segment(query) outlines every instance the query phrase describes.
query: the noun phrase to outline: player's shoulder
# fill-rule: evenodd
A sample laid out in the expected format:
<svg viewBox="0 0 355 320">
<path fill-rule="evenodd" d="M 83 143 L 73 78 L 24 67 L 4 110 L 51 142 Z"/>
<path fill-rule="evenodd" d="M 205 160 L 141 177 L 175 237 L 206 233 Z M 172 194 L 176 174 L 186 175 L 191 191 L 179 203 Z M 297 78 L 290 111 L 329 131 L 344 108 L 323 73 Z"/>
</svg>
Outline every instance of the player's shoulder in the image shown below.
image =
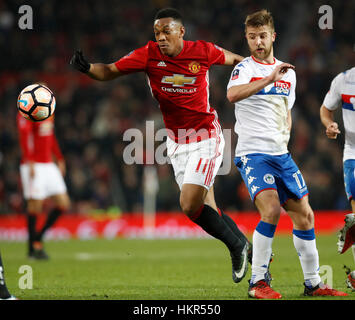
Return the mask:
<svg viewBox="0 0 355 320">
<path fill-rule="evenodd" d="M 134 50 L 126 56 L 132 55 L 130 54 L 134 53 L 142 59 L 145 59 L 154 58 L 158 56 L 160 57 L 161 54 L 158 43 L 154 41 L 150 40 L 144 45 Z"/>
<path fill-rule="evenodd" d="M 143 50 L 151 51 L 155 51 L 159 50 L 159 46 L 157 42 L 151 40 L 147 42 L 148 43 L 140 48 Z"/>
<path fill-rule="evenodd" d="M 221 51 L 223 51 L 223 49 L 215 43 L 203 40 L 199 40 L 191 41 L 186 40 L 185 43 L 188 47 L 199 50 L 206 50 L 217 49 Z"/>
<path fill-rule="evenodd" d="M 189 40 L 184 40 L 185 44 L 188 48 L 196 50 L 208 50 L 209 47 L 213 45 L 213 43 L 203 40 L 197 40 L 193 41 Z"/>
<path fill-rule="evenodd" d="M 203 40 L 185 40 L 185 43 L 190 46 L 203 47 L 205 47 L 213 43 Z"/>
<path fill-rule="evenodd" d="M 247 57 L 245 58 L 235 66 L 235 68 L 239 69 L 246 68 L 244 69 L 249 68 L 252 66 L 253 61 L 251 57 Z"/>
<path fill-rule="evenodd" d="M 157 42 L 150 40 L 144 45 L 130 52 L 127 56 L 128 56 L 134 52 L 137 52 L 142 54 L 146 54 L 154 52 L 159 50 L 159 46 L 158 46 Z"/>
<path fill-rule="evenodd" d="M 342 72 L 338 75 L 340 78 L 344 78 L 345 80 L 345 81 L 354 83 L 355 81 L 355 67 L 353 67 L 349 69 L 343 72 Z"/>
<path fill-rule="evenodd" d="M 353 69 L 349 69 L 348 70 L 338 73 L 334 78 L 333 77 L 332 84 L 339 84 L 344 82 L 346 78 L 348 78 L 351 73 L 352 73 L 351 70 Z M 355 68 L 353 68 L 354 69 L 355 71 Z M 354 73 L 355 75 L 355 72 Z"/>
</svg>

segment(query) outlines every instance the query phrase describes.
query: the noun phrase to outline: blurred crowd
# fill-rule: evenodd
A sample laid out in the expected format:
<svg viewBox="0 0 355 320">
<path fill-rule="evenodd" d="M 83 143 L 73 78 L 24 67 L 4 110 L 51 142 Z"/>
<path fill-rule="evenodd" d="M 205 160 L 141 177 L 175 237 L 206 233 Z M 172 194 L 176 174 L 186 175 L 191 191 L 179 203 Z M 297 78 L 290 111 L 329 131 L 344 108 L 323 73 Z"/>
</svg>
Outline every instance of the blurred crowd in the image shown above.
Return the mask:
<svg viewBox="0 0 355 320">
<path fill-rule="evenodd" d="M 146 133 L 146 120 L 153 120 L 155 131 L 164 126 L 157 102 L 152 98 L 143 74 L 135 74 L 108 82 L 96 82 L 72 70 L 68 63 L 75 49 L 81 48 L 90 62 L 113 62 L 153 38 L 152 26 L 155 13 L 161 8 L 169 6 L 179 9 L 185 18 L 186 40 L 204 39 L 243 56 L 249 55 L 244 35 L 244 21 L 247 14 L 265 8 L 273 13 L 277 35 L 274 51 L 277 58 L 295 64 L 297 77 L 296 102 L 293 109 L 293 124 L 289 149 L 304 176 L 310 192 L 310 203 L 315 210 L 350 209 L 344 192 L 342 166 L 343 134 L 335 141 L 328 140 L 319 118 L 319 108 L 334 76 L 355 65 L 355 38 L 354 1 L 327 1 L 333 11 L 333 30 L 320 30 L 318 23 L 321 15 L 317 12 L 323 1 L 297 1 L 293 4 L 285 0 L 254 1 L 248 0 L 233 0 L 213 1 L 191 0 L 119 1 L 115 0 L 95 1 L 29 1 L 33 11 L 33 30 L 21 30 L 18 26 L 18 10 L 24 1 L 6 0 L 0 2 L 0 98 L 1 104 L 0 127 L 0 213 L 22 212 L 24 204 L 19 176 L 20 152 L 15 121 L 17 94 L 27 85 L 37 82 L 45 82 L 55 94 L 57 101 L 55 116 L 56 134 L 67 164 L 66 180 L 72 203 L 71 212 L 109 211 L 138 212 L 143 210 L 143 179 L 144 165 L 124 163 L 123 152 L 130 141 L 124 141 L 123 136 L 127 129 L 137 128 Z M 232 162 L 230 174 L 217 176 L 214 187 L 217 203 L 225 210 L 255 210 L 240 176 Z M 226 88 L 232 68 L 222 66 L 213 66 L 210 73 L 210 103 L 217 110 L 223 129 L 234 129 L 234 107 L 226 100 Z M 156 165 L 159 187 L 156 203 L 157 211 L 179 211 L 178 190 L 170 164 Z M 233 153 L 237 138 L 232 130 L 231 149 Z M 340 110 L 336 114 L 337 120 L 342 123 Z"/>
</svg>

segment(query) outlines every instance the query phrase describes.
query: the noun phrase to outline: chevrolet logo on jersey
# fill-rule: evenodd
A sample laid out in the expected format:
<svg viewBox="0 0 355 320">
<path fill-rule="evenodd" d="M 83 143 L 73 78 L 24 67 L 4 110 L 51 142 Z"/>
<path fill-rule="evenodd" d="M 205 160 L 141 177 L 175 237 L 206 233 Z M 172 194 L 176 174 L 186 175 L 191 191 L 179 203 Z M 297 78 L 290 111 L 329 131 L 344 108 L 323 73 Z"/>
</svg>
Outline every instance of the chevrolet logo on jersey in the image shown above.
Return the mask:
<svg viewBox="0 0 355 320">
<path fill-rule="evenodd" d="M 168 84 L 172 84 L 173 87 L 182 87 L 186 84 L 194 84 L 196 80 L 196 77 L 185 77 L 184 75 L 178 74 L 173 74 L 173 76 L 164 76 L 161 81 L 163 83 Z"/>
</svg>

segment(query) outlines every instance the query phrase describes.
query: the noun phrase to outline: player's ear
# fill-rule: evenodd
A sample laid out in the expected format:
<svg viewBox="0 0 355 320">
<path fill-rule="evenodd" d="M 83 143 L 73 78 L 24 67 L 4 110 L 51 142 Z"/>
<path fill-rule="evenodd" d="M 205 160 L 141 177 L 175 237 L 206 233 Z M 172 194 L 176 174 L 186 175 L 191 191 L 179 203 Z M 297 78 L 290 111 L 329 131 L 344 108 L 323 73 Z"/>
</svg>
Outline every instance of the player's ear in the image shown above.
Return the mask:
<svg viewBox="0 0 355 320">
<path fill-rule="evenodd" d="M 184 37 L 185 33 L 185 28 L 182 24 L 180 28 L 180 33 L 181 37 Z"/>
<path fill-rule="evenodd" d="M 273 32 L 272 35 L 272 42 L 274 42 L 276 38 L 276 34 L 277 36 L 276 32 Z"/>
</svg>

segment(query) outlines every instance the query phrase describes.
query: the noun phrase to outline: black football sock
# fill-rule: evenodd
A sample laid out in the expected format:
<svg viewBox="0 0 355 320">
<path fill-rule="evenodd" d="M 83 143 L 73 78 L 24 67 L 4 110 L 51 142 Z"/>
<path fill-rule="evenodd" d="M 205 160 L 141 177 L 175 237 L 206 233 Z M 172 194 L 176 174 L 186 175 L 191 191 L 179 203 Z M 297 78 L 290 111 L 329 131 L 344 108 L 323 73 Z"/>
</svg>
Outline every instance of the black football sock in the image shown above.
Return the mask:
<svg viewBox="0 0 355 320">
<path fill-rule="evenodd" d="M 200 226 L 204 230 L 209 234 L 215 238 L 221 240 L 228 248 L 232 252 L 240 253 L 240 252 L 244 246 L 245 242 L 239 239 L 228 226 L 217 212 L 211 207 L 207 205 L 203 205 L 198 211 L 194 218 L 192 216 L 191 220 Z"/>
<path fill-rule="evenodd" d="M 28 213 L 27 216 L 27 223 L 28 233 L 28 237 L 29 253 L 32 253 L 34 249 L 33 246 L 33 244 L 36 239 L 35 240 L 36 234 L 36 224 L 37 218 L 35 214 L 32 214 Z"/>
<path fill-rule="evenodd" d="M 44 225 L 40 231 L 36 236 L 36 241 L 42 241 L 42 239 L 46 231 L 55 223 L 62 212 L 62 210 L 58 208 L 53 208 L 48 214 L 47 219 Z"/>
<path fill-rule="evenodd" d="M 240 240 L 249 242 L 249 240 L 247 238 L 241 231 L 238 227 L 237 225 L 232 218 L 227 215 L 220 209 L 221 215 L 221 216 L 225 222 L 233 232 Z"/>
<path fill-rule="evenodd" d="M 10 297 L 11 295 L 8 290 L 6 285 L 4 275 L 4 271 L 1 256 L 0 254 L 0 298 L 2 299 L 6 299 Z"/>
</svg>

